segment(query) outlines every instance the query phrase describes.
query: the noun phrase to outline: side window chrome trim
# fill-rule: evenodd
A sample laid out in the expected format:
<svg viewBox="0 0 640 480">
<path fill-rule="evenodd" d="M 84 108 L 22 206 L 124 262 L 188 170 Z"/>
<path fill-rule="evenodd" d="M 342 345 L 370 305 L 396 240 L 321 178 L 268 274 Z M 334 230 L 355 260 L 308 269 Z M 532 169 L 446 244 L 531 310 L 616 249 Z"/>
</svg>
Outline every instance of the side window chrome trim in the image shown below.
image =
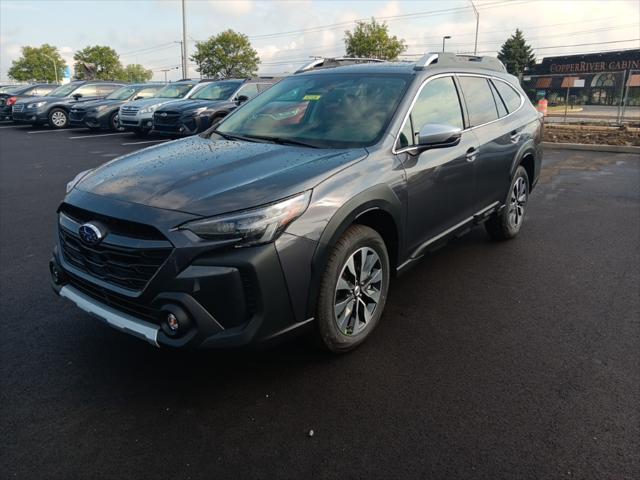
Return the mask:
<svg viewBox="0 0 640 480">
<path fill-rule="evenodd" d="M 498 77 L 490 75 L 470 73 L 458 73 L 452 72 L 448 73 L 438 74 L 427 78 L 420 86 L 413 99 L 405 115 L 400 128 L 396 134 L 392 149 L 392 154 L 398 154 L 407 152 L 417 149 L 415 145 L 404 147 L 400 149 L 396 149 L 401 134 L 419 96 L 425 86 L 431 81 L 438 78 L 449 77 L 454 77 L 458 78 L 463 76 L 478 77 L 499 81 L 504 83 L 508 86 L 513 89 L 520 99 L 520 104 L 517 109 L 498 119 L 475 126 L 463 129 L 462 132 L 470 131 L 493 123 L 507 118 L 511 115 L 517 112 L 523 107 L 525 100 L 521 93 L 507 81 Z"/>
</svg>

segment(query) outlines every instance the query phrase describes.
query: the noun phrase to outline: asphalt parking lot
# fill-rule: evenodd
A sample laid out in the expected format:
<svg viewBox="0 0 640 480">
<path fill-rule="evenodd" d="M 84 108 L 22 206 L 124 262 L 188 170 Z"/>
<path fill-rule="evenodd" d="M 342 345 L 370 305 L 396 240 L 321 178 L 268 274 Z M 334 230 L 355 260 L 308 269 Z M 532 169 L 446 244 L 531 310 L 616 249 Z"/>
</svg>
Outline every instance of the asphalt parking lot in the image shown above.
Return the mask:
<svg viewBox="0 0 640 480">
<path fill-rule="evenodd" d="M 632 479 L 640 478 L 640 162 L 636 155 L 548 150 L 540 183 L 531 198 L 525 225 L 518 240 L 493 244 L 480 228 L 437 252 L 392 284 L 387 310 L 370 341 L 351 354 L 331 358 L 300 340 L 266 351 L 188 353 L 159 350 L 105 326 L 54 295 L 49 286 L 48 261 L 55 234 L 56 210 L 67 181 L 80 171 L 160 141 L 136 139 L 127 134 L 98 135 L 79 131 L 38 130 L 4 124 L 0 126 L 0 223 L 1 391 L 2 477 L 27 479 L 124 478 L 244 478 Z"/>
</svg>

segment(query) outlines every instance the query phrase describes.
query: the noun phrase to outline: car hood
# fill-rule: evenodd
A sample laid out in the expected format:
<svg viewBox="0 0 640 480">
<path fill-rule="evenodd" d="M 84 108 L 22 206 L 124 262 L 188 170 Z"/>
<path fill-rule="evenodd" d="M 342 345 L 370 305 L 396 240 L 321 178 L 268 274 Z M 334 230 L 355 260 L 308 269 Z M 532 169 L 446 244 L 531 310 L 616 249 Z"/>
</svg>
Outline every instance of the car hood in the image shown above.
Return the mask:
<svg viewBox="0 0 640 480">
<path fill-rule="evenodd" d="M 120 200 L 205 216 L 215 215 L 265 204 L 314 187 L 321 181 L 342 168 L 365 157 L 368 152 L 362 148 L 343 150 L 315 149 L 295 146 L 223 140 L 214 141 L 200 136 L 196 136 L 152 147 L 116 159 L 98 168 L 82 179 L 76 187 L 83 191 Z"/>
<path fill-rule="evenodd" d="M 194 110 L 200 108 L 205 108 L 214 109 L 220 106 L 231 103 L 233 103 L 229 101 L 221 100 L 212 101 L 212 100 L 186 99 L 184 100 L 180 100 L 164 106 L 157 110 L 160 111 L 165 111 L 184 112 Z"/>
</svg>

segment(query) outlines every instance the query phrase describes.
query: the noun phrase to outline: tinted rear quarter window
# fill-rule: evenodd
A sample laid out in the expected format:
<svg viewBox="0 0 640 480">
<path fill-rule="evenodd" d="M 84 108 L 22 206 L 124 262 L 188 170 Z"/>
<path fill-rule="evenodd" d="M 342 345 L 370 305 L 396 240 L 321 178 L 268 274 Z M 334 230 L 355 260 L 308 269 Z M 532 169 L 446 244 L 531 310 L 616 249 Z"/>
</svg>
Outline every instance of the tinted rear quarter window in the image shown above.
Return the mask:
<svg viewBox="0 0 640 480">
<path fill-rule="evenodd" d="M 501 81 L 494 80 L 493 83 L 495 86 L 502 99 L 506 105 L 509 112 L 510 113 L 518 109 L 521 103 L 521 97 L 512 87 L 505 83 Z"/>
<path fill-rule="evenodd" d="M 482 77 L 478 77 L 460 76 L 459 78 L 466 103 L 471 127 L 477 126 L 497 119 L 498 115 L 496 105 L 487 79 Z"/>
<path fill-rule="evenodd" d="M 503 117 L 507 115 L 508 113 L 507 109 L 501 97 L 498 93 L 493 83 L 489 81 L 494 99 L 494 100 L 498 110 L 499 117 Z"/>
</svg>

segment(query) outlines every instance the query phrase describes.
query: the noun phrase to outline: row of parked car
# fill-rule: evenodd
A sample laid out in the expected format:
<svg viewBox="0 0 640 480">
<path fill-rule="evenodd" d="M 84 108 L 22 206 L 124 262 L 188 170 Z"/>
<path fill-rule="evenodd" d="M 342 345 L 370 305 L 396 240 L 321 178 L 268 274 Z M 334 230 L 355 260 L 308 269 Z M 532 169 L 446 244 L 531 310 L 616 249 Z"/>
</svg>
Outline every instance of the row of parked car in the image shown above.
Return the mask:
<svg viewBox="0 0 640 480">
<path fill-rule="evenodd" d="M 172 83 L 151 83 L 129 84 L 100 81 L 76 81 L 60 86 L 44 84 L 31 85 L 0 95 L 0 111 L 3 118 L 9 118 L 18 123 L 29 123 L 35 126 L 47 124 L 53 128 L 82 127 L 98 130 L 131 131 L 140 136 L 144 136 L 153 131 L 171 136 L 192 135 L 204 131 L 239 105 L 272 86 L 280 78 L 272 77 L 258 77 L 247 79 L 208 80 L 182 80 Z"/>
</svg>

